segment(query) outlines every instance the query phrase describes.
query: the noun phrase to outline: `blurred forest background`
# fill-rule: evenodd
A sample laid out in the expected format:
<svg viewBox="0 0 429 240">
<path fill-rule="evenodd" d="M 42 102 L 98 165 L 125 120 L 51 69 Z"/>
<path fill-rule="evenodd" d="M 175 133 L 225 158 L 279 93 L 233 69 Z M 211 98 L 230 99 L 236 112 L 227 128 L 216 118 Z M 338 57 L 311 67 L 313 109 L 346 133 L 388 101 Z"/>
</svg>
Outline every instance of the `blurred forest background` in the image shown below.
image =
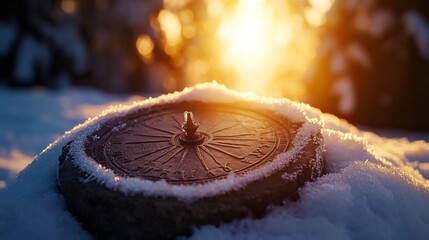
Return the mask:
<svg viewBox="0 0 429 240">
<path fill-rule="evenodd" d="M 285 97 L 304 102 L 357 124 L 374 127 L 429 130 L 429 1 L 423 0 L 185 0 L 37 0 L 17 0 L 0 2 L 0 85 L 23 88 L 38 86 L 54 89 L 59 89 L 71 86 L 89 86 L 120 93 L 167 92 L 179 90 L 197 83 L 215 80 L 237 90 L 252 91 L 262 95 L 277 97 Z"/>
</svg>

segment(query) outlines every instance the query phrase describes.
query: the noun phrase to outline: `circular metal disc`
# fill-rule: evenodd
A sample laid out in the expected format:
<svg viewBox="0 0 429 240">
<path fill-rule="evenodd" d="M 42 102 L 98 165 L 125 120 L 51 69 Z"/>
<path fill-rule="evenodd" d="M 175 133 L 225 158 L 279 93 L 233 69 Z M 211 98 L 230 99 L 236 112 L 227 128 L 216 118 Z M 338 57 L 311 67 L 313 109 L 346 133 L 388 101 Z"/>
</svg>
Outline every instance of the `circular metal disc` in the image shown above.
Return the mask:
<svg viewBox="0 0 429 240">
<path fill-rule="evenodd" d="M 193 103 L 187 103 L 169 105 L 163 105 L 130 114 L 118 119 L 113 119 L 104 124 L 102 128 L 90 136 L 86 148 L 87 154 L 100 164 L 112 170 L 120 176 L 135 177 L 152 180 L 158 180 L 163 179 L 172 184 L 198 184 L 226 177 L 229 173 L 233 172 L 238 175 L 244 174 L 248 171 L 259 167 L 273 160 L 276 155 L 287 150 L 290 143 L 292 124 L 285 118 L 266 114 L 263 110 L 257 111 L 245 105 L 238 105 L 233 108 L 229 105 Z"/>
</svg>

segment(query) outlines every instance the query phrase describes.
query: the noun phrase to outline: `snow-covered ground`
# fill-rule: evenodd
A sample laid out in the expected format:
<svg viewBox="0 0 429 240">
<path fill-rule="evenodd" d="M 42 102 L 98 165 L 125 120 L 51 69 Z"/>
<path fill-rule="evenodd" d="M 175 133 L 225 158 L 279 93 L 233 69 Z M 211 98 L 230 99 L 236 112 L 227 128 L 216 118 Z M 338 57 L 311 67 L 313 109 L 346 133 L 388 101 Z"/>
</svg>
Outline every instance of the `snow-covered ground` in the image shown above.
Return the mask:
<svg viewBox="0 0 429 240">
<path fill-rule="evenodd" d="M 321 125 L 326 147 L 326 174 L 315 182 L 306 184 L 300 191 L 301 196 L 300 201 L 273 208 L 263 219 L 246 219 L 218 226 L 205 226 L 194 231 L 193 239 L 426 239 L 429 234 L 429 143 L 419 139 L 429 139 L 429 134 L 413 133 L 405 133 L 412 141 L 405 138 L 383 138 L 371 132 L 361 131 L 349 124 L 331 115 L 324 114 L 306 105 L 285 101 L 278 103 L 295 107 L 310 120 Z M 41 89 L 23 90 L 15 90 L 0 88 L 0 190 L 0 239 L 86 239 L 90 237 L 67 211 L 57 185 L 56 174 L 61 147 L 69 139 L 76 136 L 78 128 L 71 132 L 66 132 L 89 117 L 97 116 L 111 104 L 124 104 L 142 100 L 142 97 L 112 95 L 89 89 L 68 89 L 57 92 L 53 92 Z M 206 97 L 215 94 L 232 94 L 223 88 L 216 85 L 201 85 L 198 90 L 185 93 L 192 97 Z M 402 132 L 393 131 L 382 131 L 382 135 L 399 137 Z M 57 142 L 49 146 L 51 142 L 59 138 Z M 34 157 L 41 152 L 33 162 Z"/>
<path fill-rule="evenodd" d="M 56 92 L 44 89 L 37 88 L 28 90 L 16 89 L 0 88 L 0 188 L 6 187 L 9 182 L 15 178 L 19 171 L 25 168 L 41 150 L 74 126 L 82 122 L 86 119 L 97 115 L 107 108 L 108 105 L 143 99 L 141 97 L 135 96 L 131 97 L 109 94 L 90 89 L 69 89 Z"/>
</svg>

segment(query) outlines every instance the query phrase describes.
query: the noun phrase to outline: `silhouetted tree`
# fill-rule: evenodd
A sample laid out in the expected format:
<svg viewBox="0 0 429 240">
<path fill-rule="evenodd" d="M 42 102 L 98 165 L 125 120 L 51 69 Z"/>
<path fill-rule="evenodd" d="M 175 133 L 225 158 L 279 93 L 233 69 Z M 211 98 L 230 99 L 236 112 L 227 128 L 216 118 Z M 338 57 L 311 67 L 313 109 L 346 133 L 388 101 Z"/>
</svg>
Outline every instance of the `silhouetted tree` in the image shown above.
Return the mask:
<svg viewBox="0 0 429 240">
<path fill-rule="evenodd" d="M 308 99 L 309 103 L 326 111 L 348 119 L 352 122 L 377 127 L 396 127 L 429 130 L 429 96 L 426 92 L 429 86 L 429 2 L 422 0 L 409 1 L 393 0 L 364 0 L 360 1 L 342 0 L 337 0 L 329 14 L 327 22 L 323 28 L 322 43 L 311 75 L 308 80 Z"/>
<path fill-rule="evenodd" d="M 68 83 L 90 85 L 117 92 L 133 92 L 145 90 L 163 90 L 162 81 L 168 76 L 180 79 L 179 75 L 175 76 L 176 71 L 170 57 L 166 55 L 160 38 L 161 34 L 156 28 L 156 16 L 162 7 L 162 1 L 118 0 L 42 0 L 38 1 L 24 0 L 4 1 L 0 4 L 0 73 L 0 80 L 12 86 L 24 86 L 41 85 L 56 88 Z M 136 47 L 137 38 L 143 35 L 148 36 L 154 46 L 153 51 L 153 57 L 150 62 L 142 61 Z"/>
</svg>

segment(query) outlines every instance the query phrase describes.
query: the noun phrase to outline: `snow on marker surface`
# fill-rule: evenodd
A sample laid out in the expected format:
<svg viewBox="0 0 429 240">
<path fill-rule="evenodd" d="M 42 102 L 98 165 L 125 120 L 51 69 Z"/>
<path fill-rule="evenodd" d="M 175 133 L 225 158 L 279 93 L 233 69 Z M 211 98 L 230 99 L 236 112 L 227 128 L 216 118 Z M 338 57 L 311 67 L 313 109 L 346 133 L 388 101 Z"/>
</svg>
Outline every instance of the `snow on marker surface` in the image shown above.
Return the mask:
<svg viewBox="0 0 429 240">
<path fill-rule="evenodd" d="M 58 158 L 64 145 L 84 132 L 88 127 L 95 126 L 97 121 L 102 121 L 105 115 L 116 114 L 120 110 L 127 110 L 139 104 L 154 104 L 164 101 L 203 99 L 208 102 L 219 101 L 253 100 L 279 113 L 310 122 L 313 127 L 321 127 L 326 146 L 325 160 L 327 173 L 316 181 L 305 185 L 300 192 L 300 201 L 273 208 L 263 219 L 246 219 L 219 226 L 206 226 L 196 229 L 192 239 L 320 239 L 426 239 L 429 233 L 429 182 L 422 175 L 428 176 L 425 171 L 429 156 L 429 143 L 421 141 L 411 142 L 404 139 L 385 139 L 368 132 L 363 132 L 333 116 L 321 112 L 307 105 L 283 99 L 279 100 L 260 98 L 250 94 L 239 94 L 216 84 L 203 84 L 180 93 L 166 95 L 159 99 L 151 99 L 128 106 L 121 105 L 111 109 L 84 124 L 79 125 L 49 146 L 25 169 L 21 172 L 14 183 L 0 193 L 0 239 L 86 239 L 90 237 L 67 211 L 61 194 L 58 189 L 56 174 L 58 167 Z"/>
<path fill-rule="evenodd" d="M 312 138 L 320 131 L 320 125 L 314 122 L 308 121 L 298 105 L 297 107 L 293 102 L 268 98 L 262 99 L 253 95 L 237 93 L 217 85 L 209 85 L 205 84 L 184 91 L 162 96 L 151 100 L 138 102 L 125 108 L 114 110 L 98 120 L 89 122 L 85 125 L 88 125 L 70 145 L 70 151 L 74 164 L 87 173 L 89 173 L 88 179 L 94 179 L 109 188 L 117 190 L 126 194 L 142 193 L 146 196 L 156 196 L 167 197 L 171 196 L 186 202 L 191 202 L 200 198 L 224 194 L 231 191 L 240 189 L 252 182 L 269 176 L 274 172 L 285 167 L 288 164 L 299 159 L 298 155 Z M 250 171 L 240 177 L 232 173 L 226 178 L 202 184 L 194 185 L 184 185 L 170 184 L 163 180 L 155 181 L 132 177 L 119 177 L 113 171 L 102 166 L 91 158 L 86 155 L 84 146 L 88 137 L 100 128 L 102 124 L 110 119 L 125 115 L 141 109 L 155 105 L 178 103 L 191 100 L 196 100 L 204 102 L 217 103 L 232 103 L 245 101 L 252 103 L 253 108 L 258 108 L 269 109 L 287 117 L 295 122 L 304 122 L 304 123 L 291 143 L 291 147 L 288 151 L 276 156 L 274 160 L 257 169 Z M 323 151 L 323 143 L 321 143 L 314 160 L 309 158 L 308 161 L 314 161 L 321 162 Z M 113 131 L 122 129 L 124 124 L 118 123 L 118 126 L 114 127 Z M 216 91 L 211 94 L 203 94 L 209 91 Z M 315 169 L 320 174 L 324 169 Z"/>
</svg>

